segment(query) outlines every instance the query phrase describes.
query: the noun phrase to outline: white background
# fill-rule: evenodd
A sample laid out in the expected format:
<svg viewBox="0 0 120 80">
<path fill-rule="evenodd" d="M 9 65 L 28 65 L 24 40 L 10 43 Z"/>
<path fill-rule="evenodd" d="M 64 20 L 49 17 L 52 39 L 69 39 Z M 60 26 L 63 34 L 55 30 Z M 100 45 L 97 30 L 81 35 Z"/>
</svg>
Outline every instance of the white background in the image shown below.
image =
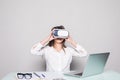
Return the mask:
<svg viewBox="0 0 120 80">
<path fill-rule="evenodd" d="M 64 25 L 76 42 L 80 43 L 88 52 L 89 53 L 105 52 L 109 52 L 111 53 L 105 68 L 107 70 L 114 70 L 120 72 L 120 65 L 119 61 L 120 53 L 120 6 L 120 0 L 0 0 L 0 78 L 1 78 L 11 72 L 22 71 L 36 71 L 45 70 L 45 63 L 43 59 L 39 56 L 34 56 L 30 54 L 30 50 L 33 45 L 48 36 L 50 30 L 53 26 Z M 72 69 L 76 69 L 80 70 L 83 66 L 82 61 L 80 58 L 75 58 L 74 63 L 72 63 Z"/>
</svg>

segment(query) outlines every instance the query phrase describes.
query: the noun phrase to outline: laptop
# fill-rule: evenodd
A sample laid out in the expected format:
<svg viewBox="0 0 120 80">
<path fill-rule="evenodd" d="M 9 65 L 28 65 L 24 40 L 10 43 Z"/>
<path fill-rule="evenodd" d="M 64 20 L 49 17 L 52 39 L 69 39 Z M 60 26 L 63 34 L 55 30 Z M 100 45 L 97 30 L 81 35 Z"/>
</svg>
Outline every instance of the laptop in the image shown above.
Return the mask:
<svg viewBox="0 0 120 80">
<path fill-rule="evenodd" d="M 65 73 L 64 74 L 64 75 L 78 77 L 86 77 L 99 74 L 103 72 L 104 70 L 104 68 L 110 53 L 108 52 L 102 52 L 104 53 L 100 53 L 90 54 L 88 57 L 86 65 L 82 73 L 80 72 L 72 71 Z"/>
</svg>

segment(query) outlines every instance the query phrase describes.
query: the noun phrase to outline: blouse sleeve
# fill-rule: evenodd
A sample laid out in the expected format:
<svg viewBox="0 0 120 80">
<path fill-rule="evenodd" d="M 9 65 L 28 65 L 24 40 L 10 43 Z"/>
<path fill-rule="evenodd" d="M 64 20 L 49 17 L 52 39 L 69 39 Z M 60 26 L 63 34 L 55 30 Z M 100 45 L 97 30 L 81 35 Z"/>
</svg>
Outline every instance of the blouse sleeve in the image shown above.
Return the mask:
<svg viewBox="0 0 120 80">
<path fill-rule="evenodd" d="M 73 56 L 76 56 L 83 57 L 88 55 L 86 50 L 81 46 L 78 44 L 77 44 L 75 49 L 73 51 Z"/>
<path fill-rule="evenodd" d="M 40 43 L 38 43 L 34 45 L 33 46 L 31 49 L 31 54 L 39 55 L 43 55 L 45 51 L 44 48 L 44 46 Z"/>
</svg>

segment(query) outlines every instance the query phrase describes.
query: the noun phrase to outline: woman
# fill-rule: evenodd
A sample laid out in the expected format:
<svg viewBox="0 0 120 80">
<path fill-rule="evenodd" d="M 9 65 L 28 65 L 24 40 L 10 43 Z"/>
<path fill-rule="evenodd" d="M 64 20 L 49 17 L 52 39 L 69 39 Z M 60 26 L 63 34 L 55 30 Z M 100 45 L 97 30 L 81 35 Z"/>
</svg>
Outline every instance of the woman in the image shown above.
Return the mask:
<svg viewBox="0 0 120 80">
<path fill-rule="evenodd" d="M 72 60 L 72 56 L 87 56 L 87 54 L 86 50 L 73 40 L 70 36 L 69 34 L 68 38 L 57 38 L 53 37 L 52 31 L 55 29 L 61 29 L 65 30 L 64 26 L 55 26 L 57 27 L 53 27 L 49 36 L 40 42 L 36 44 L 32 47 L 31 52 L 33 54 L 39 55 L 43 55 L 45 57 L 46 63 L 46 70 L 49 71 L 53 71 L 57 72 L 55 71 L 65 72 L 70 71 L 70 65 Z M 66 41 L 71 44 L 72 47 L 66 46 L 65 43 Z"/>
</svg>

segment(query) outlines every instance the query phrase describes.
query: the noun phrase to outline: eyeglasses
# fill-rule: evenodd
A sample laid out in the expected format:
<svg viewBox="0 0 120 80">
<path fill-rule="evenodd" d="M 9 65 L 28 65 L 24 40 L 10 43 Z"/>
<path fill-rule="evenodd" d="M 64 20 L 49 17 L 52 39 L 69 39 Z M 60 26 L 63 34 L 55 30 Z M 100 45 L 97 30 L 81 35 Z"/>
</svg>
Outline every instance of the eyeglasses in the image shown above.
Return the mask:
<svg viewBox="0 0 120 80">
<path fill-rule="evenodd" d="M 32 77 L 32 73 L 17 73 L 18 80 L 19 79 L 24 79 L 22 78 L 27 79 L 31 79 Z"/>
</svg>

